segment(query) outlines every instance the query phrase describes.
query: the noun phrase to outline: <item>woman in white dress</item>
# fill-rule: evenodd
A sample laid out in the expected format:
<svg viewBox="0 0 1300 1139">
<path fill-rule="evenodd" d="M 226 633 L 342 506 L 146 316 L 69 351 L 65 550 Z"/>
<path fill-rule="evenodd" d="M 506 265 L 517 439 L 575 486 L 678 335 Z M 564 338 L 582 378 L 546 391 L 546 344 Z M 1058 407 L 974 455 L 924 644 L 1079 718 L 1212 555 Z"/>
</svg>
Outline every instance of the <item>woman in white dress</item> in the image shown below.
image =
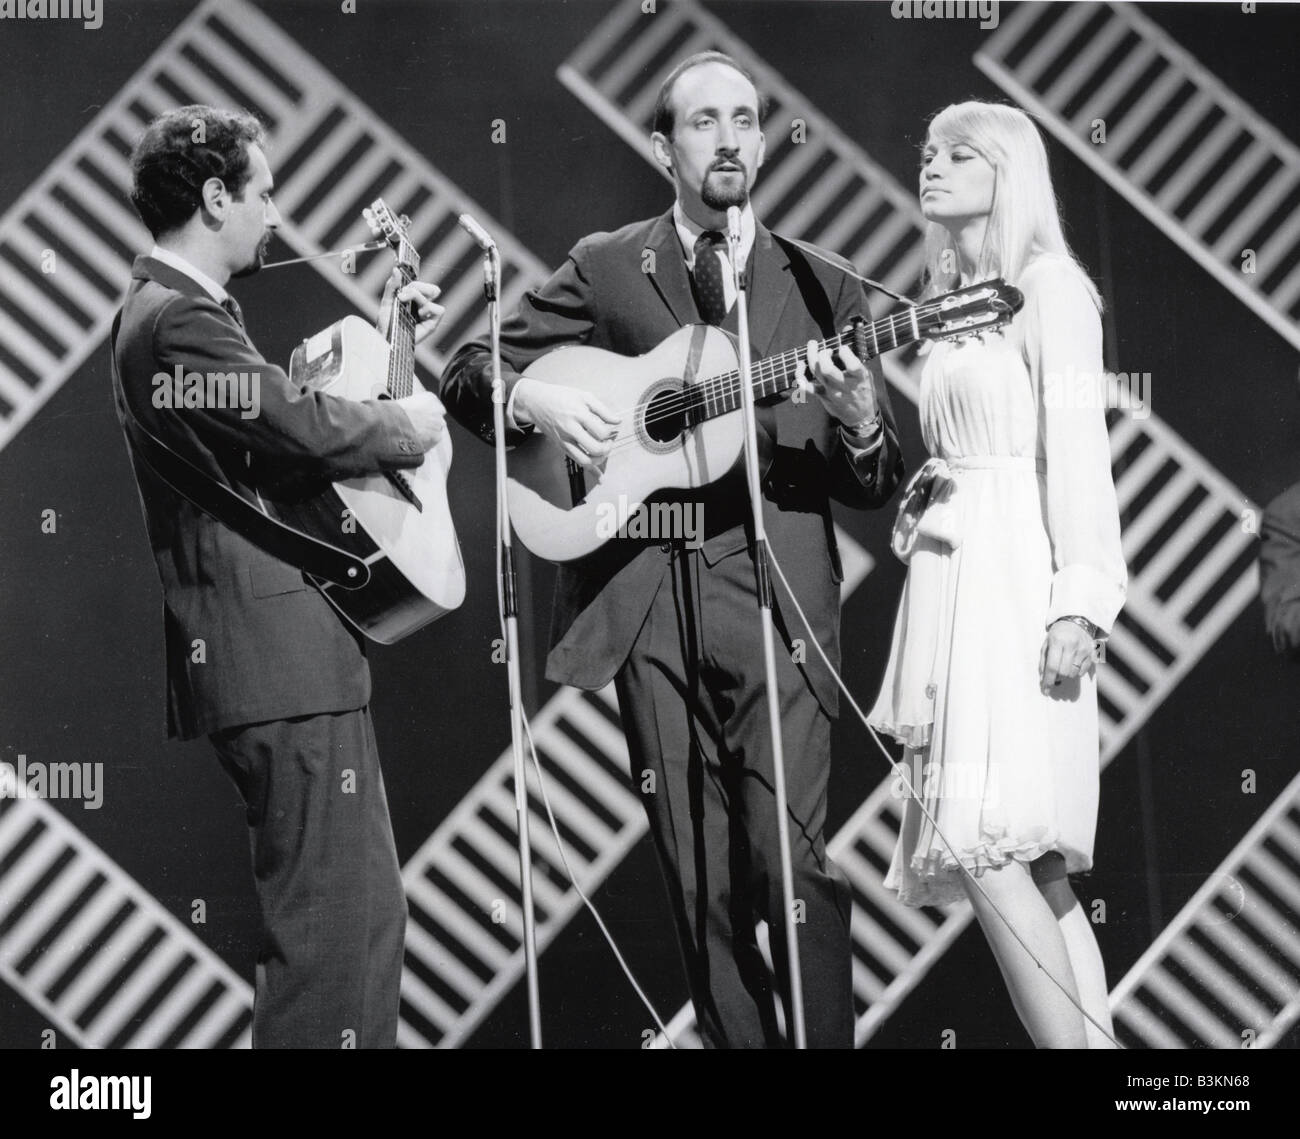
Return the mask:
<svg viewBox="0 0 1300 1139">
<path fill-rule="evenodd" d="M 1000 275 L 1025 293 L 1025 306 L 1003 331 L 931 346 L 919 389 L 921 426 L 931 457 L 906 490 L 894 533 L 894 550 L 909 565 L 888 666 L 870 722 L 903 743 L 912 784 L 938 828 L 909 796 L 887 884 L 906 905 L 940 905 L 969 897 L 1025 1027 L 1038 1047 L 1108 1046 L 1111 1029 L 1104 966 L 1088 919 L 1065 874 L 1091 869 L 1098 797 L 1097 643 L 1108 634 L 1124 601 L 1126 578 L 1106 427 L 1099 296 L 1064 240 L 1041 137 L 1028 116 L 1013 107 L 970 102 L 947 107 L 930 124 L 920 172 L 920 205 L 927 222 L 927 296 Z"/>
</svg>

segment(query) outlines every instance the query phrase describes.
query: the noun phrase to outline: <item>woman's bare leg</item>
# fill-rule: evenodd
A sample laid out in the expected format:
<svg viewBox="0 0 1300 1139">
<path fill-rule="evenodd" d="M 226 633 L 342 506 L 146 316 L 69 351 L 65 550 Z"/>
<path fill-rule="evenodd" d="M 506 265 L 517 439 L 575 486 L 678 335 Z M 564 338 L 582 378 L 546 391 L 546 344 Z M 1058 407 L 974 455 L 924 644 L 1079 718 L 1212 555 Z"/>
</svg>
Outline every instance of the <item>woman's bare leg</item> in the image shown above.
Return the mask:
<svg viewBox="0 0 1300 1139">
<path fill-rule="evenodd" d="M 987 870 L 978 878 L 983 893 L 965 877 L 965 887 L 977 917 L 997 961 L 1019 1017 L 1037 1048 L 1086 1048 L 1085 1020 L 1070 999 L 1079 1000 L 1071 959 L 1057 916 L 1039 889 L 1028 865 L 1014 860 L 1000 868 Z M 1025 946 L 1013 935 L 1007 923 L 1021 936 Z"/>
<path fill-rule="evenodd" d="M 1113 1048 L 1113 1025 L 1110 1013 L 1105 969 L 1092 926 L 1083 907 L 1079 904 L 1066 876 L 1064 861 L 1059 854 L 1051 853 L 1032 863 L 1033 877 L 1040 891 L 1055 915 L 1066 946 L 1081 1004 L 1091 1020 L 1084 1019 L 1088 1048 Z M 1093 1024 L 1093 1019 L 1101 1026 L 1104 1032 Z"/>
</svg>

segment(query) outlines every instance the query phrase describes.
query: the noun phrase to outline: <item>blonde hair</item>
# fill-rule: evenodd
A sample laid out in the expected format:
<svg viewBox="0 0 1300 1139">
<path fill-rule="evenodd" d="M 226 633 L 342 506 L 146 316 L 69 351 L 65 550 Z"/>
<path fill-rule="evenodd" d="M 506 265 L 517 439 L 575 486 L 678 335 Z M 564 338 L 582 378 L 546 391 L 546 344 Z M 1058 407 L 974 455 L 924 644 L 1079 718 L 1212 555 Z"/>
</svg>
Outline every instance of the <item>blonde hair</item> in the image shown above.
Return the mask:
<svg viewBox="0 0 1300 1139">
<path fill-rule="evenodd" d="M 1002 104 L 969 101 L 945 107 L 930 120 L 927 143 L 963 144 L 975 150 L 993 166 L 995 174 L 991 212 L 975 271 L 977 281 L 998 276 L 1015 285 L 1030 262 L 1041 255 L 1065 257 L 1077 270 L 1099 311 L 1103 307 L 1098 291 L 1065 240 L 1042 137 L 1030 117 L 1017 108 Z M 938 222 L 925 223 L 924 297 L 935 296 L 959 287 L 958 253 L 951 234 Z"/>
</svg>

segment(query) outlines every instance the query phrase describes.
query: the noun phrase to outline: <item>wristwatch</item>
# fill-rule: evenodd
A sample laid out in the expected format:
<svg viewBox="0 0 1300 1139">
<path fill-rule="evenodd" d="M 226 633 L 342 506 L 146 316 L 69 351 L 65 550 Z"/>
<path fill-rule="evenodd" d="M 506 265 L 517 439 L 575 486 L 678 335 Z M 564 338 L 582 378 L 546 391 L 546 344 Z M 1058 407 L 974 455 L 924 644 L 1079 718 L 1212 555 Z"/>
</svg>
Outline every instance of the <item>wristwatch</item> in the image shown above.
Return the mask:
<svg viewBox="0 0 1300 1139">
<path fill-rule="evenodd" d="M 1074 623 L 1084 630 L 1093 641 L 1105 641 L 1107 636 L 1101 628 L 1082 616 L 1074 615 L 1068 615 L 1055 619 Z"/>
</svg>

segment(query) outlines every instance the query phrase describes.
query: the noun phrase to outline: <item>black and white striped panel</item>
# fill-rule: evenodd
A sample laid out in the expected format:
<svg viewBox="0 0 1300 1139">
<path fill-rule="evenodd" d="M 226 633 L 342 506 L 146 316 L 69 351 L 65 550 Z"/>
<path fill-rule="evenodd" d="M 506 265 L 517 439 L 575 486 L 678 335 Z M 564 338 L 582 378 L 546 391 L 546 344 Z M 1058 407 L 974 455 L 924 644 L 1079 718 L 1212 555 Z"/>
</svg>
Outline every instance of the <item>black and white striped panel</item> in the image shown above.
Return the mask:
<svg viewBox="0 0 1300 1139">
<path fill-rule="evenodd" d="M 763 170 L 753 194 L 755 211 L 770 228 L 837 250 L 855 263 L 860 271 L 903 293 L 916 292 L 922 270 L 921 216 L 914 195 L 902 189 L 824 115 L 712 15 L 692 0 L 667 0 L 647 14 L 638 0 L 623 0 L 560 67 L 559 78 L 608 125 L 651 161 L 648 139 L 655 97 L 662 81 L 677 62 L 696 51 L 722 49 L 751 69 L 771 104 L 765 127 L 767 150 Z"/>
<path fill-rule="evenodd" d="M 50 1026 L 82 1047 L 183 1048 L 247 1047 L 251 1040 L 252 988 L 106 855 L 42 799 L 0 798 L 0 975 L 49 1020 Z"/>
<path fill-rule="evenodd" d="M 975 62 L 1138 209 L 1294 345 L 1300 348 L 1300 150 L 1206 69 L 1133 4 L 1017 4 L 975 56 Z M 1254 271 L 1243 271 L 1246 249 L 1255 251 Z M 1104 123 L 1105 142 L 1094 141 L 1097 121 Z"/>
<path fill-rule="evenodd" d="M 1274 1046 L 1300 1018 L 1300 779 L 1298 775 L 1114 990 L 1111 1000 L 1118 1036 L 1127 1046 L 1161 1048 L 1233 1048 Z"/>
<path fill-rule="evenodd" d="M 405 866 L 403 873 L 410 910 L 399 1044 L 405 1047 L 457 1047 L 524 974 L 523 929 L 516 837 L 517 824 L 512 752 L 508 748 Z M 595 889 L 646 831 L 645 813 L 630 786 L 627 755 L 612 688 L 593 694 L 565 688 L 532 721 L 533 737 L 570 868 L 586 893 Z M 578 911 L 582 901 L 571 886 L 530 767 L 527 780 L 537 938 L 539 954 Z"/>
</svg>

